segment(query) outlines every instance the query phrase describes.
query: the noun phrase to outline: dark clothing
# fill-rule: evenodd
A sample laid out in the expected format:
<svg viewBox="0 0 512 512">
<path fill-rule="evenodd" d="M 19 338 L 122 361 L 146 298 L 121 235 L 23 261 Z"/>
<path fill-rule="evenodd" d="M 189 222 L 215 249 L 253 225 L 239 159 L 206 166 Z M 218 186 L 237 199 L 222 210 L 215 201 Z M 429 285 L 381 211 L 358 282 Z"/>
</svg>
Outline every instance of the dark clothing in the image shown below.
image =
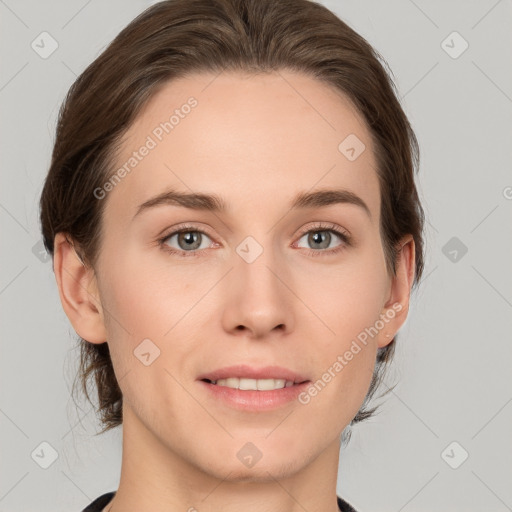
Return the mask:
<svg viewBox="0 0 512 512">
<path fill-rule="evenodd" d="M 81 512 L 102 512 L 102 511 L 112 499 L 117 491 L 111 491 L 100 496 L 96 499 Z"/>
<path fill-rule="evenodd" d="M 95 500 L 88 506 L 81 512 L 102 512 L 102 511 L 112 499 L 114 496 L 116 491 L 112 491 L 102 495 Z M 342 512 L 357 512 L 350 504 L 343 500 L 339 496 L 337 497 L 339 509 Z"/>
<path fill-rule="evenodd" d="M 357 512 L 350 504 L 338 496 L 337 498 L 338 504 L 338 506 L 341 512 Z"/>
</svg>

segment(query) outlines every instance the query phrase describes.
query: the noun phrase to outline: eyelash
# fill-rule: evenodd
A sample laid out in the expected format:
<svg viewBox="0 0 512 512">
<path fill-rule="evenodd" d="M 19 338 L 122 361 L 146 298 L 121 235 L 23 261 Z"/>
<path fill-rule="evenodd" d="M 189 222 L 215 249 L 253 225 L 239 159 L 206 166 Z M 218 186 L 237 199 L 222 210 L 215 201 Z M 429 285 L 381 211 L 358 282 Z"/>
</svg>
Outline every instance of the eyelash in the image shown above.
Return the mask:
<svg viewBox="0 0 512 512">
<path fill-rule="evenodd" d="M 351 238 L 349 234 L 341 230 L 334 224 L 321 224 L 312 228 L 308 229 L 304 231 L 299 235 L 299 239 L 311 232 L 332 232 L 341 239 L 342 243 L 341 245 L 333 249 L 318 250 L 306 249 L 309 254 L 310 255 L 315 257 L 327 254 L 330 255 L 336 254 L 346 249 L 347 246 L 351 246 Z M 192 225 L 184 225 L 178 229 L 173 231 L 158 239 L 159 246 L 166 252 L 172 255 L 176 255 L 179 257 L 200 257 L 201 250 L 184 251 L 171 248 L 165 243 L 169 238 L 177 234 L 189 232 L 195 232 L 200 233 L 212 238 L 207 232 L 199 229 Z"/>
</svg>

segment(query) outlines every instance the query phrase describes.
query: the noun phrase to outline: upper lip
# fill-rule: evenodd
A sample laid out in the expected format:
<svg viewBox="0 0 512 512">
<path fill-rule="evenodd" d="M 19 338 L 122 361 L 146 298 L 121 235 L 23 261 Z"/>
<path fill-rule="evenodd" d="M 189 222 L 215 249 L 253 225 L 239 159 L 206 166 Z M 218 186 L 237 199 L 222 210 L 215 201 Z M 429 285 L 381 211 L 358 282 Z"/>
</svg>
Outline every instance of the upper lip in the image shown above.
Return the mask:
<svg viewBox="0 0 512 512">
<path fill-rule="evenodd" d="M 296 383 L 301 383 L 308 380 L 306 377 L 295 371 L 279 366 L 269 366 L 258 368 L 241 364 L 232 366 L 221 368 L 198 376 L 197 380 L 206 380 L 214 381 L 231 377 L 258 379 L 282 379 Z"/>
</svg>

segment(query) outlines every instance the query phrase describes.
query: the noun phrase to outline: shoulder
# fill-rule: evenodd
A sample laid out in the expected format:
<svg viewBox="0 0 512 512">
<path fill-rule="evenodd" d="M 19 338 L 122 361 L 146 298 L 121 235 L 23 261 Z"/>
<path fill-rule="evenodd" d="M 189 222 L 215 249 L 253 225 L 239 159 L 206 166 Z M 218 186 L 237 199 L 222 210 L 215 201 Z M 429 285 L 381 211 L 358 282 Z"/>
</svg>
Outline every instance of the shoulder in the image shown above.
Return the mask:
<svg viewBox="0 0 512 512">
<path fill-rule="evenodd" d="M 103 508 L 110 502 L 115 495 L 116 491 L 112 491 L 102 495 L 97 498 L 81 512 L 102 512 Z"/>
<path fill-rule="evenodd" d="M 350 504 L 341 498 L 342 497 L 337 496 L 338 506 L 339 510 L 342 512 L 357 512 Z"/>
</svg>

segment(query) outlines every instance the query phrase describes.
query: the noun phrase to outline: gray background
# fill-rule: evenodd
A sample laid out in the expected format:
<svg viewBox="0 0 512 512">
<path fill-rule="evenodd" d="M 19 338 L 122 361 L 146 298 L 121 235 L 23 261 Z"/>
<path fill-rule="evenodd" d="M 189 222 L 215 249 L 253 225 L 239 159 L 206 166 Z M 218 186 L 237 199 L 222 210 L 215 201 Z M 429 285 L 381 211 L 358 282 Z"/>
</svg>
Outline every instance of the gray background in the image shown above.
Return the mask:
<svg viewBox="0 0 512 512">
<path fill-rule="evenodd" d="M 415 293 L 388 382 L 401 381 L 374 419 L 354 429 L 351 441 L 341 454 L 338 491 L 361 512 L 394 511 L 512 511 L 512 339 L 512 227 L 512 66 L 512 5 L 510 1 L 322 1 L 368 40 L 390 64 L 408 115 L 420 141 L 422 159 L 419 187 L 428 219 L 426 268 L 419 292 Z M 0 399 L 1 454 L 0 512 L 79 511 L 101 493 L 117 489 L 121 462 L 121 429 L 94 437 L 100 427 L 88 402 L 75 405 L 69 395 L 79 353 L 74 348 L 74 332 L 62 310 L 51 265 L 40 252 L 38 199 L 50 159 L 58 108 L 74 79 L 134 16 L 153 2 L 81 0 L 47 2 L 0 0 L 1 36 L 0 104 L 2 108 L 0 222 L 2 241 L 0 288 L 2 345 Z M 59 43 L 56 51 L 44 60 L 30 45 L 45 30 Z M 46 469 L 40 466 L 52 463 L 52 448 L 59 457 Z M 458 56 L 466 40 L 470 47 Z"/>
</svg>

